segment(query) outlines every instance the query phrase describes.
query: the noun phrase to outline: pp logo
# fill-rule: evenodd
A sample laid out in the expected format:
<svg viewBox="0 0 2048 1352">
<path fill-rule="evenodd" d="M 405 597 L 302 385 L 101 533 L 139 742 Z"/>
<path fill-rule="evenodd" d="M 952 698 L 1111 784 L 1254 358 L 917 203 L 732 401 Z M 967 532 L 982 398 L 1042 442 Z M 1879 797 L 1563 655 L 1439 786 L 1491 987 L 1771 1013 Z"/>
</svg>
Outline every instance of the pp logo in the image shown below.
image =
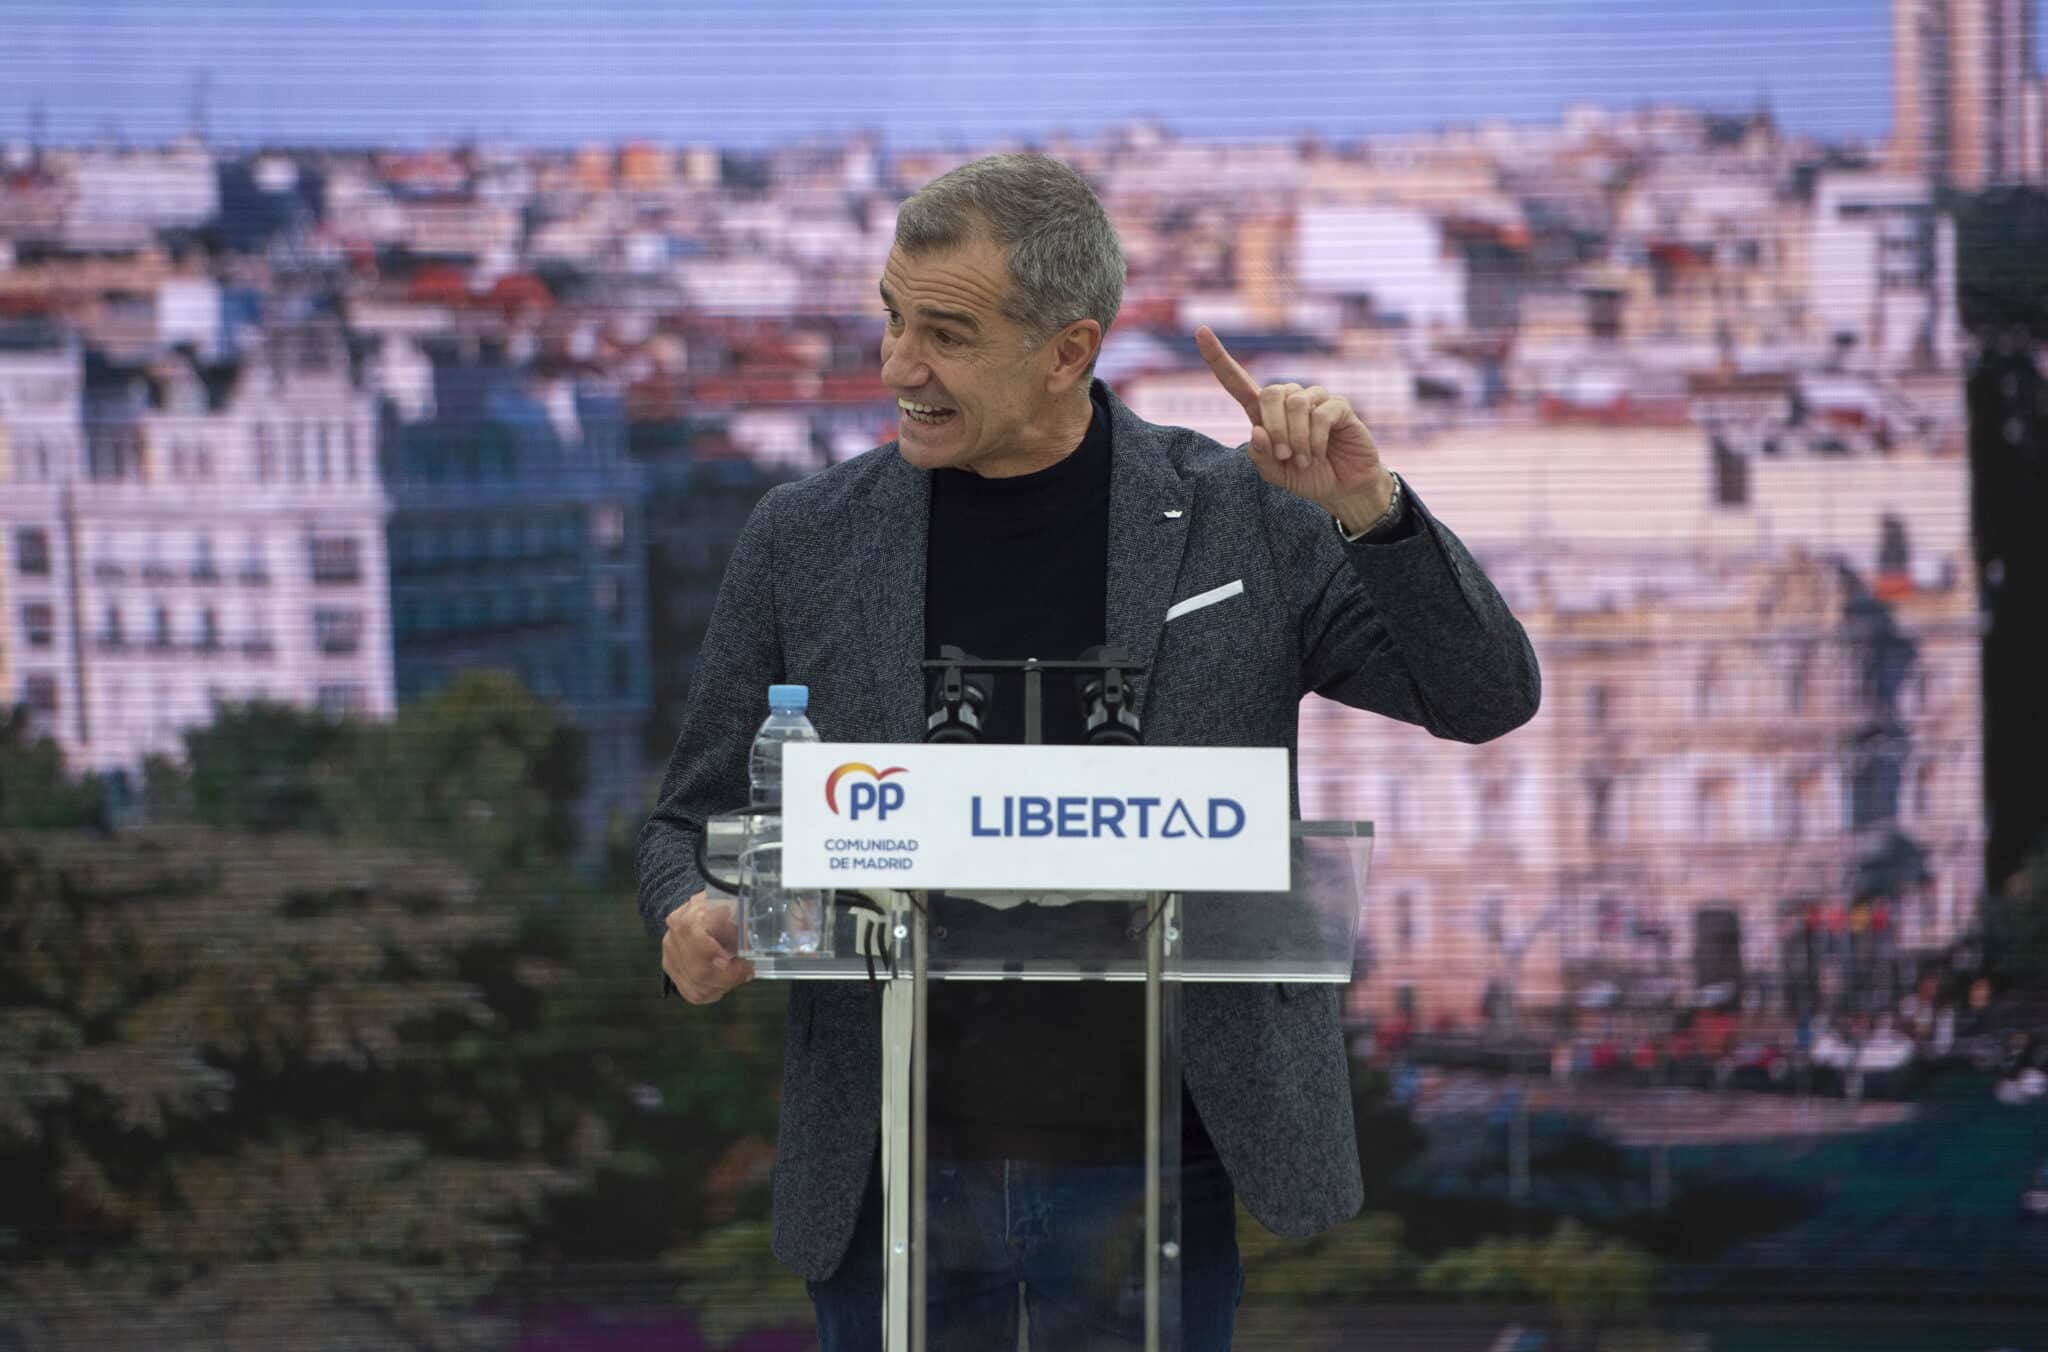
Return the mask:
<svg viewBox="0 0 2048 1352">
<path fill-rule="evenodd" d="M 865 763 L 845 763 L 833 770 L 825 783 L 825 798 L 828 808 L 836 815 L 845 815 L 851 821 L 861 820 L 865 815 L 878 823 L 905 804 L 905 792 L 903 784 L 885 782 L 888 778 L 905 772 L 908 767 L 891 767 L 879 770 Z M 846 785 L 845 810 L 842 814 L 838 794 L 841 781 L 849 775 L 863 776 Z"/>
</svg>

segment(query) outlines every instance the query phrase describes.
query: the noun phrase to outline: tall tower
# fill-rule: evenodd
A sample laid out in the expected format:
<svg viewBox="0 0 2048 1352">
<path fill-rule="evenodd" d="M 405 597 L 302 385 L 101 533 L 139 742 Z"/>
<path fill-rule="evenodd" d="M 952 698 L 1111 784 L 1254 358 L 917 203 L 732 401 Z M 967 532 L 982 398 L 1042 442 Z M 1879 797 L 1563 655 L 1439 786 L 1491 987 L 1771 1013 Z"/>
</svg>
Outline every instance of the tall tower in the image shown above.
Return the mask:
<svg viewBox="0 0 2048 1352">
<path fill-rule="evenodd" d="M 1948 174 L 1949 125 L 1947 0 L 1892 0 L 1894 114 L 1892 132 L 1892 157 L 1896 168 L 1943 182 Z"/>
<path fill-rule="evenodd" d="M 1894 117 L 1892 155 L 1896 167 L 1969 192 L 1993 185 L 2039 181 L 2043 172 L 2039 154 L 2040 128 L 2028 123 L 2040 116 L 2039 82 L 2034 69 L 2034 30 L 2031 0 L 1893 0 Z"/>
</svg>

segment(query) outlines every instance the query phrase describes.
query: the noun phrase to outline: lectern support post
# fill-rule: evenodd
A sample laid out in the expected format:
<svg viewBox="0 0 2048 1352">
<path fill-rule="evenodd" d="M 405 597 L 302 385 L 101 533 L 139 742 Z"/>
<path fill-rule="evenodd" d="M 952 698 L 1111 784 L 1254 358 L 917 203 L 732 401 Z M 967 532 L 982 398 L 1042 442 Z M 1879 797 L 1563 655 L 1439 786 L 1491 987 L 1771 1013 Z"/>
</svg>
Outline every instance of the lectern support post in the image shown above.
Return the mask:
<svg viewBox="0 0 2048 1352">
<path fill-rule="evenodd" d="M 912 1113 L 911 1149 L 912 1247 L 910 1324 L 914 1352 L 926 1352 L 928 1253 L 927 1199 L 928 1173 L 928 1103 L 927 1082 L 929 939 L 926 908 L 921 904 L 911 907 L 912 978 L 909 984 L 913 1013 L 911 1109 Z"/>
<path fill-rule="evenodd" d="M 1144 1294 L 1145 1352 L 1160 1352 L 1161 1270 L 1162 1078 L 1161 1074 L 1163 982 L 1165 954 L 1171 905 L 1168 898 L 1155 895 L 1148 903 L 1144 1025 L 1145 1079 L 1145 1121 Z"/>
<path fill-rule="evenodd" d="M 913 1158 L 923 1160 L 922 1106 L 914 1092 L 921 1080 L 923 1032 L 924 950 L 921 908 L 910 903 L 909 895 L 897 893 L 889 913 L 887 947 L 898 956 L 910 947 L 917 969 L 913 980 L 890 979 L 883 986 L 883 1119 L 881 1125 L 881 1182 L 885 1213 L 883 1266 L 884 1276 L 884 1336 L 887 1352 L 922 1352 L 924 1340 L 924 1262 L 921 1213 L 924 1207 L 923 1169 L 913 1167 Z M 919 1185 L 913 1189 L 901 1185 L 914 1177 Z"/>
<path fill-rule="evenodd" d="M 928 911 L 924 894 L 899 894 L 889 923 L 895 951 L 910 955 L 908 973 L 885 982 L 883 996 L 882 1192 L 884 1200 L 884 1339 L 887 1352 L 926 1352 L 928 1251 L 927 1228 L 928 1163 L 927 1026 L 929 967 Z M 1161 1070 L 1165 1017 L 1165 967 L 1174 907 L 1170 895 L 1153 894 L 1145 900 L 1144 1046 L 1145 1072 L 1143 1264 L 1145 1352 L 1161 1352 L 1163 1119 L 1165 1086 Z"/>
</svg>

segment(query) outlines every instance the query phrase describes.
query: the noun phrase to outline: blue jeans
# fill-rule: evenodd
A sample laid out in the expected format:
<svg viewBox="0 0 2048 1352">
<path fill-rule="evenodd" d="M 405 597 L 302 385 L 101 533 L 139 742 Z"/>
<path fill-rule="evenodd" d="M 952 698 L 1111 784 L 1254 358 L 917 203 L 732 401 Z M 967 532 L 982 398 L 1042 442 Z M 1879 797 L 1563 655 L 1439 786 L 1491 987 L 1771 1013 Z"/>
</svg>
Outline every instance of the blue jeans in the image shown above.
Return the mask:
<svg viewBox="0 0 2048 1352">
<path fill-rule="evenodd" d="M 1143 1168 L 1138 1165 L 1063 1166 L 1021 1161 L 954 1163 L 933 1160 L 929 1166 L 928 1213 L 931 1254 L 927 1279 L 928 1345 L 932 1352 L 1009 1352 L 1017 1346 L 1020 1283 L 1033 1348 L 1059 1352 L 1141 1347 L 1143 1329 Z M 1187 1161 L 1182 1178 L 1181 1345 L 1188 1352 L 1227 1352 L 1245 1280 L 1235 1238 L 1235 1196 L 1225 1172 L 1213 1155 Z M 821 1352 L 880 1352 L 881 1342 L 883 1217 L 878 1172 L 872 1172 L 855 1232 L 839 1270 L 824 1281 L 806 1283 L 816 1313 Z"/>
</svg>

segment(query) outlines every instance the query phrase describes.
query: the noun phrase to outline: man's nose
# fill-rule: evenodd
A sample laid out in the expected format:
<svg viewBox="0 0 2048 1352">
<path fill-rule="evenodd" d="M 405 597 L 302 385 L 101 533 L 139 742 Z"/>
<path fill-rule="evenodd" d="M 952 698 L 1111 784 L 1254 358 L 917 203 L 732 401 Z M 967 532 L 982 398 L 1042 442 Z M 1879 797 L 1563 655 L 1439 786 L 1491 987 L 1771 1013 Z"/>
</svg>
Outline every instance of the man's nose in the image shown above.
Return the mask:
<svg viewBox="0 0 2048 1352">
<path fill-rule="evenodd" d="M 900 339 L 894 343 L 883 346 L 881 376 L 886 385 L 898 390 L 919 388 L 929 377 L 929 371 L 908 343 Z"/>
</svg>

